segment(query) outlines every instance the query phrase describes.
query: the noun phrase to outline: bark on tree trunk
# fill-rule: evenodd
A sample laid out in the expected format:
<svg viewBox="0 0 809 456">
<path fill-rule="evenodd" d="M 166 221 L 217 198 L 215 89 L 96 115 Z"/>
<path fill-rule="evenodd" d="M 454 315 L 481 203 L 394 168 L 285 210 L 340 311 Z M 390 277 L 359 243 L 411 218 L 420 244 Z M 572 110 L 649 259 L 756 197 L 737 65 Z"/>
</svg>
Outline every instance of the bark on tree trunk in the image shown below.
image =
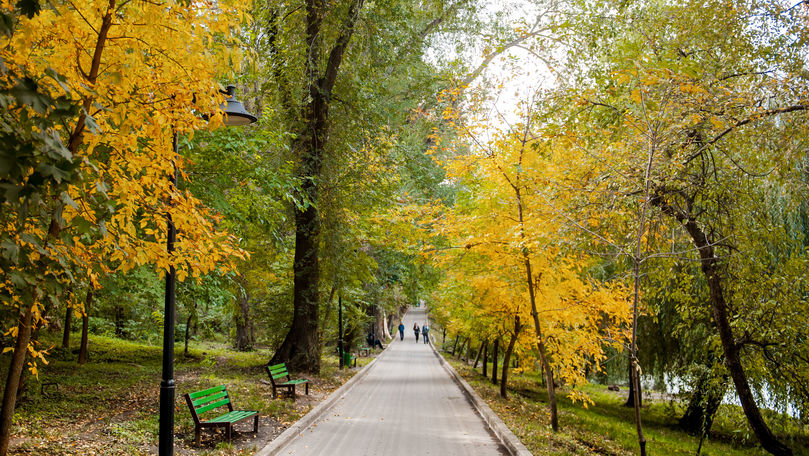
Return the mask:
<svg viewBox="0 0 809 456">
<path fill-rule="evenodd" d="M 508 346 L 504 355 L 500 387 L 500 396 L 507 399 L 507 383 L 509 367 L 509 364 L 513 350 L 521 328 L 520 320 L 519 316 L 515 316 L 514 331 L 511 336 Z"/>
<path fill-rule="evenodd" d="M 459 340 L 460 336 L 461 335 L 457 335 L 455 339 L 451 353 L 452 356 L 455 356 L 457 344 Z"/>
<path fill-rule="evenodd" d="M 70 337 L 73 309 L 69 305 L 66 310 L 63 335 L 62 343 L 62 347 L 69 350 L 70 344 Z"/>
<path fill-rule="evenodd" d="M 460 359 L 466 361 L 468 360 L 468 356 L 467 358 L 466 355 L 465 346 L 466 348 L 469 341 L 471 339 L 467 337 L 463 340 L 460 348 L 458 352 L 459 354 Z"/>
<path fill-rule="evenodd" d="M 545 354 L 545 347 L 544 340 L 540 339 L 537 345 L 541 363 L 543 367 L 546 385 L 546 389 L 548 393 L 549 399 L 550 417 L 552 429 L 554 432 L 558 432 L 558 416 L 555 392 L 555 387 L 553 373 Z"/>
<path fill-rule="evenodd" d="M 377 334 L 381 334 L 381 340 L 387 340 L 391 338 L 391 335 L 389 329 L 388 318 L 385 310 L 380 308 L 381 317 L 378 321 L 379 327 L 378 325 L 379 332 L 378 330 Z"/>
<path fill-rule="evenodd" d="M 330 320 L 332 313 L 333 303 L 334 297 L 336 293 L 337 288 L 336 284 L 332 284 L 328 299 L 326 302 L 325 311 L 323 313 L 323 317 L 319 326 L 319 340 L 320 347 L 321 353 L 325 345 L 325 329 L 328 325 L 328 321 Z"/>
<path fill-rule="evenodd" d="M 531 304 L 533 321 L 535 328 L 537 340 L 536 344 L 544 374 L 549 403 L 551 427 L 554 432 L 558 432 L 558 412 L 555 391 L 553 372 L 548 360 L 546 348 L 537 310 L 531 261 L 526 250 L 524 252 L 524 261 L 527 279 L 527 283 L 529 292 L 529 300 Z M 520 220 L 522 220 L 522 209 L 520 205 Z M 541 275 L 536 280 L 541 280 Z"/>
<path fill-rule="evenodd" d="M 632 380 L 632 363 L 631 356 L 628 356 L 627 360 L 628 362 L 627 368 L 629 393 L 626 401 L 624 405 L 626 407 L 634 407 L 635 401 L 635 384 Z M 638 395 L 639 406 L 642 407 L 642 385 L 639 381 L 638 388 Z"/>
<path fill-rule="evenodd" d="M 319 285 L 319 240 L 320 224 L 319 215 L 314 205 L 310 205 L 305 210 L 296 212 L 296 239 L 294 260 L 293 299 L 293 317 L 290 329 L 281 345 L 271 360 L 272 364 L 286 362 L 289 370 L 319 373 L 320 367 L 320 357 L 318 339 Z M 310 187 L 308 194 L 317 193 L 310 179 L 304 181 L 303 188 Z M 317 158 L 309 157 L 311 160 L 320 161 L 319 154 Z M 310 166 L 319 168 L 319 164 Z"/>
<path fill-rule="evenodd" d="M 89 313 L 89 309 L 93 299 L 94 290 L 90 288 L 87 293 L 84 309 L 84 312 L 82 316 L 82 332 L 78 360 L 78 364 L 81 365 L 85 364 L 87 360 L 88 350 Z"/>
<path fill-rule="evenodd" d="M 124 314 L 124 310 L 122 306 L 115 306 L 115 318 L 114 320 L 116 337 L 122 338 L 124 334 L 124 320 L 123 322 Z"/>
<path fill-rule="evenodd" d="M 499 338 L 494 341 L 492 364 L 492 383 L 496 385 L 498 384 L 497 374 L 498 368 L 498 358 Z"/>
<path fill-rule="evenodd" d="M 190 329 L 193 315 L 189 314 L 188 316 L 186 325 L 185 330 L 184 353 L 185 356 L 188 356 L 188 348 L 190 336 Z"/>
<path fill-rule="evenodd" d="M 474 362 L 473 369 L 477 368 L 486 343 L 486 341 L 482 341 L 478 351 Z M 484 361 L 485 363 L 485 359 L 484 357 Z"/>
<path fill-rule="evenodd" d="M 237 299 L 237 308 L 234 317 L 234 322 L 236 329 L 234 344 L 235 349 L 241 351 L 248 351 L 252 349 L 255 341 L 254 335 L 254 331 L 250 315 L 250 296 L 247 290 L 247 285 L 246 280 L 243 276 L 239 275 L 236 279 L 240 286 L 240 293 Z M 191 315 L 188 316 L 190 321 Z"/>
<path fill-rule="evenodd" d="M 0 455 L 7 455 L 10 439 L 10 431 L 13 419 L 14 410 L 16 405 L 17 393 L 32 331 L 32 322 L 33 318 L 32 307 L 27 307 L 23 311 L 18 324 L 18 331 L 14 349 L 9 367 L 6 384 L 3 397 L 2 409 L 0 409 L 0 449 Z"/>
<path fill-rule="evenodd" d="M 482 370 L 482 374 L 486 379 L 488 376 L 488 371 L 487 373 L 488 365 L 488 340 L 487 340 L 484 345 L 483 350 L 483 357 L 482 355 L 483 363 Z"/>
<path fill-rule="evenodd" d="M 687 213 L 676 210 L 661 195 L 656 194 L 652 202 L 666 214 L 674 218 L 685 227 L 700 255 L 701 267 L 709 288 L 712 315 L 721 340 L 726 366 L 735 386 L 738 397 L 748 422 L 765 450 L 777 456 L 792 456 L 792 450 L 779 441 L 772 432 L 764 420 L 754 398 L 743 366 L 740 358 L 739 347 L 736 343 L 730 323 L 719 270 L 719 260 L 715 254 L 714 245 L 692 216 L 691 205 L 693 201 L 687 200 Z"/>
</svg>

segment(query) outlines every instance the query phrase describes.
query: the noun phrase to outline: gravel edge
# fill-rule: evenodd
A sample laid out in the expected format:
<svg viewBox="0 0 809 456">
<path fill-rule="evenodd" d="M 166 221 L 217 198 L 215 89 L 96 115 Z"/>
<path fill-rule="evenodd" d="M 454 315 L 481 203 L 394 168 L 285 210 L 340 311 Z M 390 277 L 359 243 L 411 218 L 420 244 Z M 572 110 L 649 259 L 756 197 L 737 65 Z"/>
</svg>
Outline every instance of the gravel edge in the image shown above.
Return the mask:
<svg viewBox="0 0 809 456">
<path fill-rule="evenodd" d="M 508 428 L 502 420 L 461 376 L 455 370 L 444 358 L 438 351 L 431 340 L 430 344 L 433 349 L 434 354 L 438 357 L 443 367 L 447 370 L 476 410 L 493 433 L 500 441 L 507 450 L 511 456 L 534 456 L 513 432 Z"/>
</svg>

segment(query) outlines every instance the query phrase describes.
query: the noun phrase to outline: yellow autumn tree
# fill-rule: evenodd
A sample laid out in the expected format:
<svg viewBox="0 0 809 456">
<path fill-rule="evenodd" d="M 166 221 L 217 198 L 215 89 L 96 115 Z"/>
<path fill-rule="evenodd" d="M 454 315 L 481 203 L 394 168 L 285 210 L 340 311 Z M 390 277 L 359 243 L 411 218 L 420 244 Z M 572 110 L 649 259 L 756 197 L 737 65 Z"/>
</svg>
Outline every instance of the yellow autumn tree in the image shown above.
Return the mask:
<svg viewBox="0 0 809 456">
<path fill-rule="evenodd" d="M 556 206 L 564 203 L 565 192 L 550 194 L 542 183 L 550 179 L 555 168 L 551 163 L 557 151 L 551 142 L 541 140 L 533 123 L 535 119 L 534 105 L 527 104 L 520 122 L 502 131 L 495 130 L 485 142 L 476 131 L 467 128 L 465 144 L 475 144 L 471 151 L 446 162 L 448 175 L 462 190 L 450 215 L 442 223 L 438 234 L 459 248 L 442 250 L 450 257 L 474 252 L 488 269 L 495 271 L 515 290 L 509 302 L 523 321 L 533 321 L 533 345 L 543 368 L 550 401 L 552 428 L 558 428 L 555 398 L 554 379 L 561 379 L 571 387 L 570 396 L 585 399 L 576 389 L 586 381 L 585 369 L 599 370 L 609 345 L 621 351 L 626 340 L 630 311 L 627 288 L 621 280 L 602 282 L 586 273 L 595 261 L 583 252 L 573 248 L 569 238 L 573 233 L 557 215 Z M 477 285 L 482 293 L 495 284 L 470 278 L 466 281 Z M 444 267 L 464 264 L 456 260 L 441 259 Z M 469 267 L 466 273 L 472 276 L 480 273 Z"/>
<path fill-rule="evenodd" d="M 221 126 L 219 79 L 228 65 L 238 65 L 238 54 L 232 51 L 234 23 L 244 17 L 246 1 L 166 0 L 151 2 L 120 0 L 91 0 L 79 2 L 54 0 L 42 6 L 41 11 L 20 11 L 13 1 L 0 2 L 1 13 L 15 25 L 0 38 L 0 85 L 11 93 L 22 86 L 30 89 L 31 96 L 12 98 L 7 107 L 9 117 L 27 126 L 32 118 L 52 118 L 60 112 L 59 122 L 39 123 L 33 131 L 47 133 L 46 146 L 70 163 L 66 171 L 38 163 L 19 167 L 14 192 L 6 191 L 0 236 L 7 251 L 1 292 L 3 304 L 19 311 L 19 322 L 8 330 L 16 344 L 3 350 L 14 352 L 6 384 L 0 423 L 0 454 L 6 453 L 18 381 L 28 352 L 34 360 L 43 359 L 41 350 L 29 344 L 32 330 L 45 324 L 44 309 L 60 303 L 60 292 L 97 262 L 124 272 L 137 265 L 152 264 L 161 272 L 173 265 L 180 280 L 188 276 L 198 277 L 235 257 L 244 256 L 235 239 L 218 227 L 218 218 L 189 193 L 171 183 L 176 171 L 183 180 L 184 161 L 173 152 L 176 138 L 202 128 Z M 174 252 L 166 251 L 168 213 L 180 234 Z M 37 100 L 59 100 L 57 104 L 36 104 Z M 89 274 L 90 281 L 96 283 L 95 272 Z"/>
</svg>

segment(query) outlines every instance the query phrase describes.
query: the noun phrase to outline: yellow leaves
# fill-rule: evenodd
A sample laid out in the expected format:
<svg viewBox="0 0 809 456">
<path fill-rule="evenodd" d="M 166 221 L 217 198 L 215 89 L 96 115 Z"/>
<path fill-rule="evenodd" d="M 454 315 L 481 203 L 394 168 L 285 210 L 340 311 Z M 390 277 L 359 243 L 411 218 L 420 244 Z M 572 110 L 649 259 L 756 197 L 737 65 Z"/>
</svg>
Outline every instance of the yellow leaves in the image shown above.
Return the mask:
<svg viewBox="0 0 809 456">
<path fill-rule="evenodd" d="M 717 117 L 715 116 L 710 116 L 708 119 L 712 126 L 716 129 L 724 129 L 725 127 L 724 123 Z"/>
<path fill-rule="evenodd" d="M 630 98 L 637 104 L 641 104 L 643 101 L 643 96 L 640 89 L 633 89 L 631 92 Z"/>
</svg>

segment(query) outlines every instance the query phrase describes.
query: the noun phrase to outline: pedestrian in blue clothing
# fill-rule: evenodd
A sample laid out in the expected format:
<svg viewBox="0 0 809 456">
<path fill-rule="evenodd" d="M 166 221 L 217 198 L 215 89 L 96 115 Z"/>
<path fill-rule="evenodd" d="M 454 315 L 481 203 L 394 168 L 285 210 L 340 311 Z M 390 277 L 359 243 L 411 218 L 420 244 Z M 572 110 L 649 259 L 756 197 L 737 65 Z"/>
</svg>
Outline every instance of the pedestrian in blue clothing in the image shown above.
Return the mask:
<svg viewBox="0 0 809 456">
<path fill-rule="evenodd" d="M 422 327 L 421 330 L 423 336 L 424 342 L 426 345 L 428 342 L 428 338 L 429 328 L 426 322 L 425 323 Z"/>
<path fill-rule="evenodd" d="M 400 335 L 400 340 L 403 340 L 404 336 L 404 332 L 405 326 L 404 328 L 403 322 L 400 321 L 398 328 Z"/>
</svg>

